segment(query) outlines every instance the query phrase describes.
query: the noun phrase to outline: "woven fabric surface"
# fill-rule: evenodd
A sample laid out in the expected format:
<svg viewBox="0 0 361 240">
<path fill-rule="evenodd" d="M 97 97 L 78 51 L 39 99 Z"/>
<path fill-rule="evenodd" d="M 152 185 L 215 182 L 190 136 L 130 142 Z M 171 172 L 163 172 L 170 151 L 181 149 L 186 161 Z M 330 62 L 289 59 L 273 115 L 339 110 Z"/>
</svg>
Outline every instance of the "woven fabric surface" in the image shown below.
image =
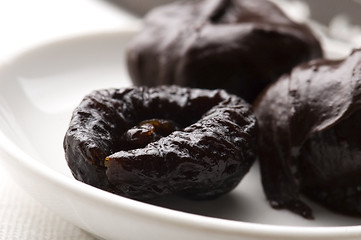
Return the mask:
<svg viewBox="0 0 361 240">
<path fill-rule="evenodd" d="M 95 238 L 68 222 L 64 220 L 51 211 L 40 204 L 21 189 L 10 177 L 4 170 L 0 168 L 0 240 L 61 240 L 74 240 L 93 240 Z"/>
</svg>

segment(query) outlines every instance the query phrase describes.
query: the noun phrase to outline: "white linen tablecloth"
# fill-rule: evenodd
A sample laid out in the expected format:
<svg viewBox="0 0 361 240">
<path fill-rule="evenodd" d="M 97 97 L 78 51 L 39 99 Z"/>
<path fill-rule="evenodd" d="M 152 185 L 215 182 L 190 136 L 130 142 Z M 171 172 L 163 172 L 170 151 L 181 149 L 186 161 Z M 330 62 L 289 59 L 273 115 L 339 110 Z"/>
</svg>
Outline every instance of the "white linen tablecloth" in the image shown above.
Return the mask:
<svg viewBox="0 0 361 240">
<path fill-rule="evenodd" d="M 0 63 L 22 51 L 36 45 L 64 37 L 99 31 L 115 30 L 128 27 L 137 22 L 136 18 L 121 9 L 100 0 L 60 0 L 56 1 L 46 0 L 0 0 Z M 45 239 L 54 240 L 65 240 L 70 239 L 83 240 L 96 239 L 75 226 L 62 219 L 36 201 L 21 189 L 6 172 L 0 164 L 0 240 L 41 240 Z"/>
</svg>

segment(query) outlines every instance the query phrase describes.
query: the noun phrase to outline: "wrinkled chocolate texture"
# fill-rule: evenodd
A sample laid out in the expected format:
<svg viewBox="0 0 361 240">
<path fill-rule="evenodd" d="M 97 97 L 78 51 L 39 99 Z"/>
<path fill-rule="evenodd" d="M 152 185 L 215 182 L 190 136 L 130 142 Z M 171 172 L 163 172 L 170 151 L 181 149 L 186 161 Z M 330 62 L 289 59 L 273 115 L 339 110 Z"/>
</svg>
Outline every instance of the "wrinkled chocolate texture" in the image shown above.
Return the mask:
<svg viewBox="0 0 361 240">
<path fill-rule="evenodd" d="M 168 84 L 213 89 L 221 88 L 239 96 L 251 103 L 265 86 L 276 80 L 281 75 L 288 72 L 297 64 L 322 56 L 322 51 L 319 43 L 308 27 L 291 21 L 277 6 L 267 0 L 204 0 L 202 1 L 191 1 L 177 2 L 154 9 L 146 16 L 144 29 L 130 44 L 127 57 L 129 71 L 132 79 L 136 85 L 154 86 Z"/>
<path fill-rule="evenodd" d="M 262 179 L 264 190 L 272 206 L 276 208 L 287 208 L 307 218 L 312 218 L 312 210 L 299 198 L 301 193 L 335 211 L 353 215 L 361 215 L 361 99 L 361 50 L 355 50 L 348 58 L 342 61 L 316 60 L 296 67 L 289 76 L 282 77 L 265 91 L 255 104 L 255 111 L 260 130 L 259 144 Z"/>
<path fill-rule="evenodd" d="M 205 90 L 185 88 L 173 86 L 162 86 L 154 88 L 139 87 L 120 89 L 110 89 L 95 91 L 85 97 L 78 107 L 74 110 L 70 125 L 64 140 L 64 146 L 67 162 L 75 178 L 91 185 L 120 195 L 140 200 L 144 200 L 168 194 L 179 194 L 191 198 L 206 199 L 216 197 L 232 190 L 249 170 L 255 159 L 256 121 L 249 105 L 243 100 L 222 90 Z"/>
</svg>

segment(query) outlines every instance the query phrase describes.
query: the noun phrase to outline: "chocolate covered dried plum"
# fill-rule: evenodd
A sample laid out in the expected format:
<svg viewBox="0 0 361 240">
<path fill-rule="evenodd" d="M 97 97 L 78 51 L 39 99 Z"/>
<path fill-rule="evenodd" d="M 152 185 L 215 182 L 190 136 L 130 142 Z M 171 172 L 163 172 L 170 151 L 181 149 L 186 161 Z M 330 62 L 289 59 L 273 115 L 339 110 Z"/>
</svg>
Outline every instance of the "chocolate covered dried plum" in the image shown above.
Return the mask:
<svg viewBox="0 0 361 240">
<path fill-rule="evenodd" d="M 140 87 L 117 89 L 110 89 L 95 91 L 85 97 L 78 107 L 74 110 L 70 125 L 64 140 L 64 147 L 67 162 L 75 178 L 96 187 L 133 199 L 144 200 L 168 194 L 179 194 L 189 198 L 206 199 L 213 198 L 232 190 L 249 170 L 255 159 L 256 122 L 248 104 L 243 100 L 222 90 L 206 90 L 185 88 L 174 86 L 161 86 L 152 88 Z"/>
<path fill-rule="evenodd" d="M 260 130 L 259 144 L 262 179 L 265 194 L 274 208 L 286 208 L 298 213 L 307 218 L 312 218 L 312 211 L 300 198 L 301 193 L 335 211 L 347 214 L 361 216 L 361 50 L 355 50 L 347 59 L 340 61 L 317 60 L 295 68 L 290 75 L 281 78 L 264 92 L 255 105 L 255 111 Z"/>
<path fill-rule="evenodd" d="M 322 56 L 320 44 L 308 27 L 291 21 L 277 6 L 266 0 L 199 0 L 197 1 L 186 1 L 173 3 L 154 9 L 146 16 L 144 30 L 133 40 L 128 50 L 128 66 L 132 79 L 136 85 L 154 86 L 168 84 L 213 89 L 221 88 L 252 102 L 264 87 L 274 81 L 281 75 L 289 71 L 297 64 Z"/>
</svg>

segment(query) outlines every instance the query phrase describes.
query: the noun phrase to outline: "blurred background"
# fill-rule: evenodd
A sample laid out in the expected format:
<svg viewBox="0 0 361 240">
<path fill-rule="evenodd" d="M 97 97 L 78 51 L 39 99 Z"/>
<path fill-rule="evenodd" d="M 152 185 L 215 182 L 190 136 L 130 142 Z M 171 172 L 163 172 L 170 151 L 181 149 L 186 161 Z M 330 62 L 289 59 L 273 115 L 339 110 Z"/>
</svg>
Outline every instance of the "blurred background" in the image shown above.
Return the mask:
<svg viewBox="0 0 361 240">
<path fill-rule="evenodd" d="M 322 31 L 328 37 L 338 40 L 350 42 L 355 46 L 361 47 L 361 28 L 358 26 L 361 25 L 361 0 L 272 0 L 286 9 L 286 12 L 290 13 L 295 19 L 303 21 L 306 20 L 311 19 L 322 25 Z M 127 10 L 139 17 L 143 17 L 151 8 L 174 1 L 176 0 L 149 0 L 145 1 L 141 0 L 105 0 L 108 2 L 116 6 Z"/>
<path fill-rule="evenodd" d="M 335 15 L 339 14 L 343 14 L 348 15 L 353 23 L 361 23 L 361 0 L 301 0 L 297 1 L 289 0 L 291 2 L 303 2 L 307 3 L 310 7 L 311 11 L 311 17 L 325 24 L 327 24 L 332 20 Z M 139 16 L 143 16 L 150 8 L 172 1 L 170 0 L 146 0 L 148 1 L 140 0 L 106 0 L 121 7 L 123 7 L 135 13 Z"/>
<path fill-rule="evenodd" d="M 44 0 L 0 0 L 0 30 L 2 31 L 0 37 L 0 60 L 21 50 L 27 47 L 33 46 L 41 41 L 49 41 L 64 35 L 71 35 L 94 31 L 104 30 L 112 30 L 124 28 L 140 21 L 142 16 L 153 7 L 170 2 L 175 0 L 79 0 L 75 1 L 69 0 L 54 1 Z M 333 38 L 361 43 L 361 31 L 358 25 L 361 24 L 361 0 L 272 0 L 286 6 L 287 10 L 299 19 L 306 19 L 311 18 L 327 27 L 327 33 Z"/>
</svg>

